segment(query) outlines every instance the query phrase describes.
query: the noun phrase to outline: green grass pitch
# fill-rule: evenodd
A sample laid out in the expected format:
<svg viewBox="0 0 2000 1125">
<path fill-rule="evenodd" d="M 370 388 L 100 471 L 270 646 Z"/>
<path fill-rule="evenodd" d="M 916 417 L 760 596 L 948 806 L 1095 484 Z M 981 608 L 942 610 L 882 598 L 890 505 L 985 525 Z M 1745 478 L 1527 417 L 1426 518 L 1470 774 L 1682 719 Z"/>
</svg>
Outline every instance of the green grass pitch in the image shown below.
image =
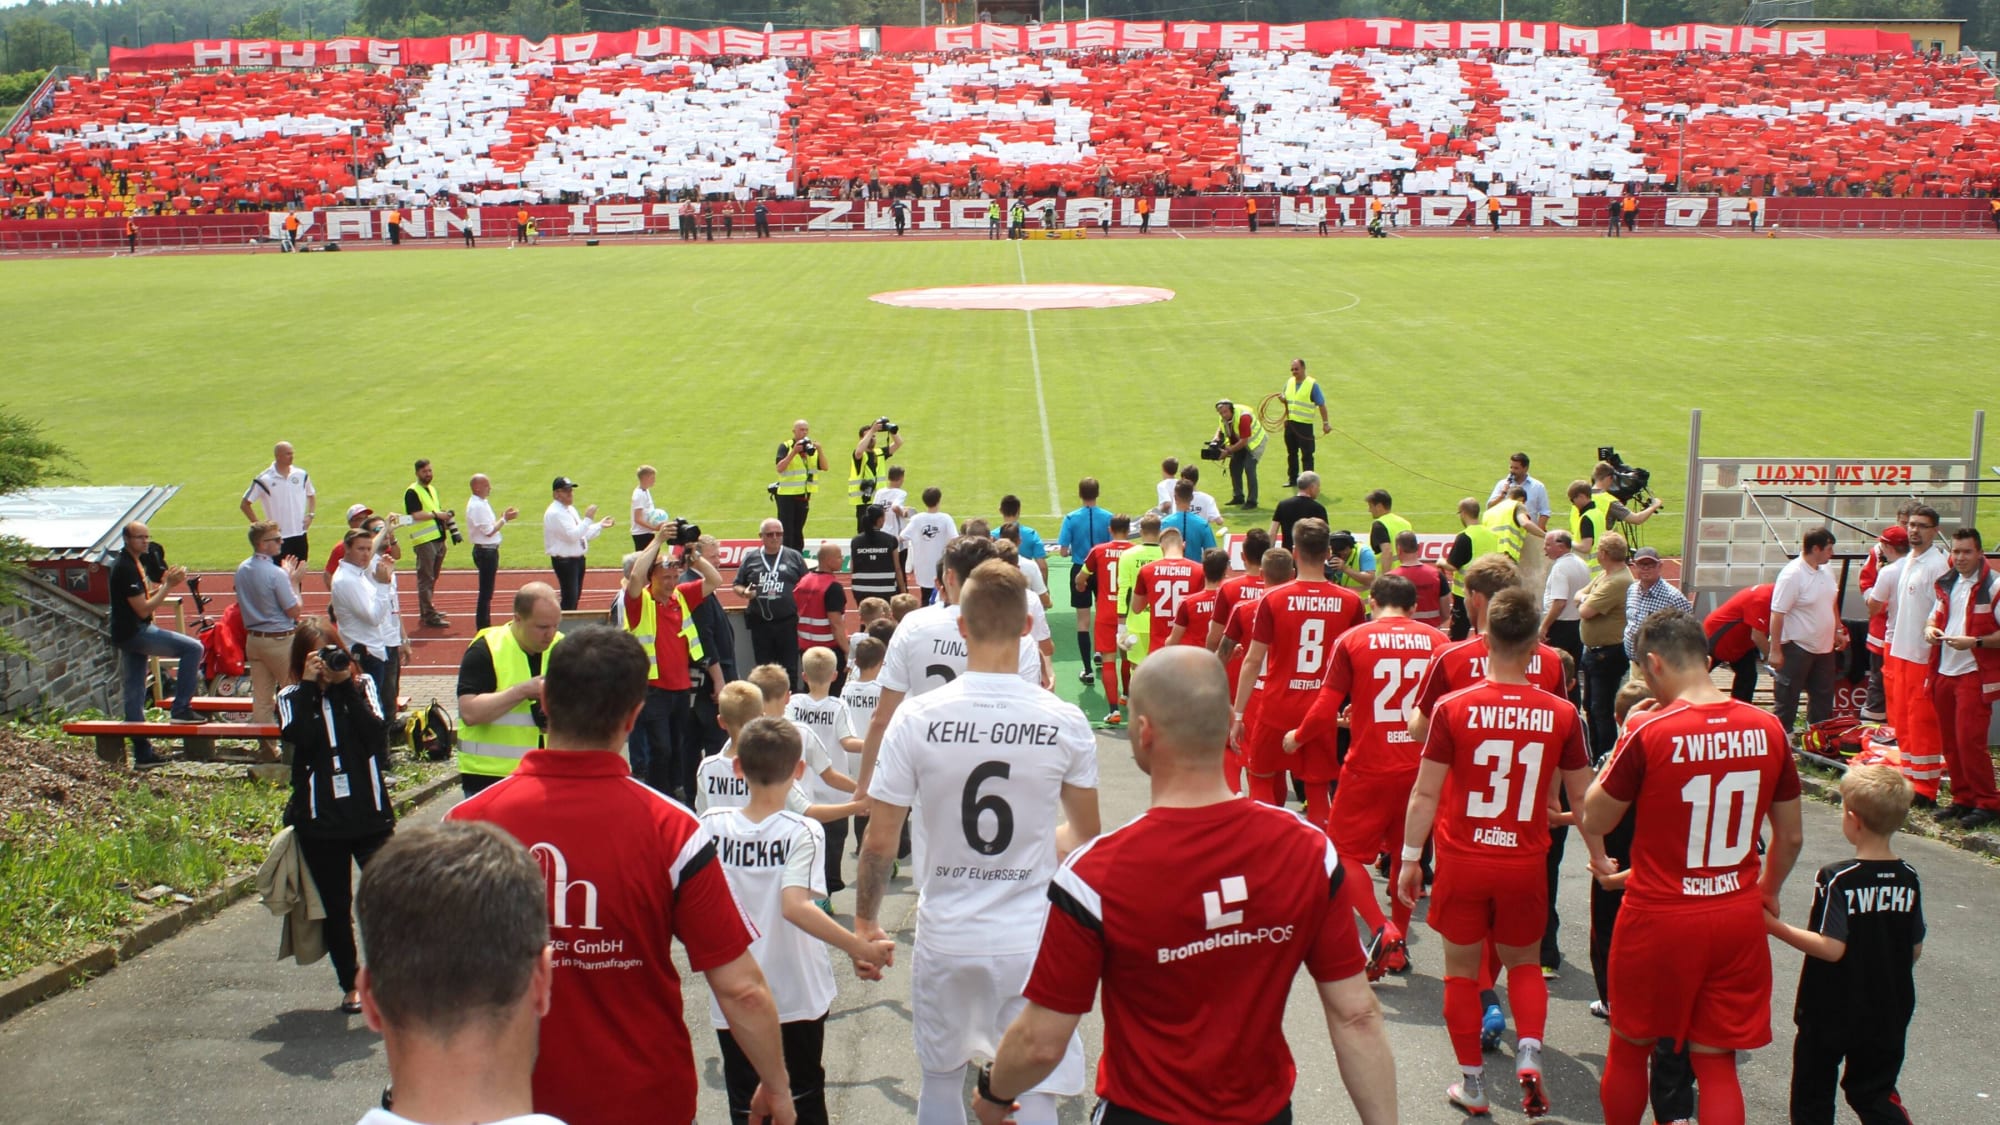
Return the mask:
<svg viewBox="0 0 2000 1125">
<path fill-rule="evenodd" d="M 1216 423 L 1210 402 L 1225 395 L 1253 401 L 1281 387 L 1290 357 L 1304 355 L 1329 393 L 1339 433 L 1322 442 L 1319 466 L 1336 523 L 1363 526 L 1362 493 L 1381 486 L 1422 531 L 1450 531 L 1455 499 L 1491 487 L 1511 450 L 1527 449 L 1552 492 L 1587 470 L 1602 443 L 1651 470 L 1670 511 L 1647 528 L 1647 541 L 1678 549 L 1688 410 L 1703 408 L 1707 449 L 1754 455 L 1964 455 L 1972 409 L 1993 403 L 1993 249 L 1974 241 L 1665 238 L 1323 239 L 1293 235 L 1191 239 L 1123 235 L 1085 242 L 889 241 L 452 249 L 339 254 L 62 259 L 0 263 L 6 407 L 42 421 L 77 457 L 71 483 L 183 485 L 153 527 L 177 561 L 223 567 L 245 553 L 237 499 L 278 438 L 294 441 L 322 496 L 321 550 L 349 502 L 394 505 L 418 455 L 435 460 L 449 504 L 462 506 L 470 472 L 492 475 L 498 501 L 538 514 L 558 472 L 622 521 L 592 552 L 594 565 L 615 565 L 635 465 L 660 466 L 659 502 L 727 537 L 746 537 L 770 510 L 771 451 L 799 416 L 836 450 L 866 421 L 886 412 L 903 425 L 912 491 L 936 483 L 955 516 L 990 515 L 1010 490 L 1048 537 L 1083 475 L 1099 476 L 1114 510 L 1150 504 L 1161 456 L 1190 457 Z M 1129 309 L 1043 312 L 1026 314 L 896 309 L 868 301 L 878 290 L 1027 280 L 1164 285 L 1174 301 Z M 841 476 L 807 534 L 848 534 Z M 1285 495 L 1282 445 L 1274 439 L 1261 473 L 1265 509 Z M 533 524 L 510 535 L 512 565 L 539 562 Z M 1220 473 L 1203 486 L 1227 500 Z"/>
</svg>

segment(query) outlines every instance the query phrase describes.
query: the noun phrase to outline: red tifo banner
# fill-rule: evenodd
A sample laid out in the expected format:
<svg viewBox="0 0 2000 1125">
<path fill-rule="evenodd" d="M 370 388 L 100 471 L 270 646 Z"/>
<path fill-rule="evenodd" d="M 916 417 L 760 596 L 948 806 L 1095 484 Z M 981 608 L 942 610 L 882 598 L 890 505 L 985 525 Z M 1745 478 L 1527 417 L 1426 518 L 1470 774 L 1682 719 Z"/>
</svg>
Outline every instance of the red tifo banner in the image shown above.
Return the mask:
<svg viewBox="0 0 2000 1125">
<path fill-rule="evenodd" d="M 1133 22 L 1102 20 L 1022 26 L 987 24 L 917 28 L 880 28 L 880 49 L 887 53 L 925 53 L 963 50 L 1032 51 L 1177 49 L 1194 50 L 1299 50 L 1319 52 L 1371 48 L 1420 49 L 1522 49 L 1588 54 L 1627 50 L 1670 52 L 1687 50 L 1753 54 L 1846 54 L 1909 53 L 1910 36 L 1869 30 L 1781 31 L 1756 27 L 1686 24 L 1663 27 L 1628 25 L 1588 28 L 1537 22 L 1426 22 L 1396 19 L 1346 19 L 1286 25 L 1240 22 Z M 724 28 L 696 31 L 665 27 L 623 32 L 592 32 L 535 40 L 489 33 L 418 39 L 343 38 L 320 42 L 223 39 L 111 49 L 113 71 L 211 67 L 287 67 L 508 62 L 578 63 L 619 57 L 820 56 L 862 51 L 862 29 L 855 27 L 769 32 Z"/>
</svg>

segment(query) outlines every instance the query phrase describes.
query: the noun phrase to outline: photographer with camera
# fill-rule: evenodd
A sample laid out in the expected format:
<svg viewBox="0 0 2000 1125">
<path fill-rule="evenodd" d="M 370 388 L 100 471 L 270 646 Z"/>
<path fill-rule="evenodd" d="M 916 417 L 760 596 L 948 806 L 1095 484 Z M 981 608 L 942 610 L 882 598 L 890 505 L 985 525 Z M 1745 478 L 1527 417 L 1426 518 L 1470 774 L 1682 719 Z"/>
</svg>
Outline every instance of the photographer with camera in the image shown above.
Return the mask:
<svg viewBox="0 0 2000 1125">
<path fill-rule="evenodd" d="M 855 510 L 857 532 L 867 532 L 869 523 L 867 510 L 874 502 L 880 479 L 887 471 L 887 462 L 902 448 L 899 426 L 885 416 L 860 428 L 858 443 L 852 454 L 848 484 L 848 497 Z"/>
<path fill-rule="evenodd" d="M 289 669 L 292 681 L 277 697 L 278 722 L 291 757 L 291 796 L 282 819 L 291 829 L 324 909 L 323 941 L 343 995 L 339 1010 L 352 1015 L 362 1011 L 356 987 L 358 963 L 350 910 L 353 865 L 363 867 L 394 833 L 395 813 L 386 785 L 390 770 L 388 727 L 372 681 L 314 618 L 301 619 L 291 639 Z"/>
<path fill-rule="evenodd" d="M 430 459 L 420 458 L 415 461 L 416 479 L 406 489 L 404 501 L 411 528 L 411 541 L 415 548 L 420 619 L 423 625 L 441 627 L 449 625 L 449 619 L 434 606 L 434 591 L 448 548 L 444 540 L 448 533 L 452 545 L 462 544 L 463 537 L 455 522 L 455 512 L 443 508 L 433 487 L 434 471 Z"/>
<path fill-rule="evenodd" d="M 808 516 L 811 497 L 817 491 L 819 475 L 827 472 L 828 464 L 825 451 L 809 437 L 809 423 L 802 419 L 793 423 L 791 440 L 779 446 L 776 455 L 777 480 L 771 488 L 776 501 L 778 521 L 782 530 L 782 546 L 796 552 L 804 550 L 803 529 Z"/>
<path fill-rule="evenodd" d="M 648 655 L 650 665 L 645 702 L 626 744 L 633 774 L 658 791 L 692 806 L 700 740 L 693 722 L 694 671 L 708 664 L 692 610 L 723 585 L 721 575 L 705 556 L 699 527 L 679 518 L 662 527 L 651 543 L 631 561 L 623 589 L 623 622 Z M 695 571 L 693 578 L 682 581 L 689 569 Z"/>
<path fill-rule="evenodd" d="M 1225 398 L 1215 402 L 1215 410 L 1223 422 L 1201 454 L 1203 460 L 1228 460 L 1232 486 L 1231 506 L 1252 510 L 1259 508 L 1257 470 L 1267 444 L 1265 430 L 1250 408 Z"/>
<path fill-rule="evenodd" d="M 544 582 L 524 584 L 513 597 L 513 618 L 508 624 L 480 631 L 461 658 L 456 687 L 460 725 L 457 755 L 462 793 L 468 797 L 512 774 L 526 752 L 542 746 L 546 718 L 541 712 L 543 680 L 553 649 L 560 641 L 561 612 L 557 590 Z"/>
<path fill-rule="evenodd" d="M 1352 531 L 1343 529 L 1331 532 L 1329 553 L 1326 565 L 1328 579 L 1349 590 L 1366 591 L 1372 587 L 1378 569 L 1378 559 L 1373 549 L 1358 540 Z"/>
</svg>

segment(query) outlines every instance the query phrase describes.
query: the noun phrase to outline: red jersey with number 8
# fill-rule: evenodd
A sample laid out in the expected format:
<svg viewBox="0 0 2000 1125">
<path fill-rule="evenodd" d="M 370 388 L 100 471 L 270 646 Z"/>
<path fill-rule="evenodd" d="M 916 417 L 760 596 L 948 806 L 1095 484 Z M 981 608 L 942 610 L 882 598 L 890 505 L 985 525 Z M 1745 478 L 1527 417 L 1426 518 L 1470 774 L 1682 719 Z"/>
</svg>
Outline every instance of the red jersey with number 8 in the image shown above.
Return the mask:
<svg viewBox="0 0 2000 1125">
<path fill-rule="evenodd" d="M 1801 784 L 1784 729 L 1771 714 L 1733 699 L 1699 706 L 1680 702 L 1636 717 L 1604 768 L 1599 784 L 1619 801 L 1634 802 L 1635 830 L 1625 905 L 1703 911 L 1742 897 L 1757 898 L 1762 859 L 1756 847 L 1771 804 L 1800 798 Z"/>
<path fill-rule="evenodd" d="M 1328 581 L 1295 581 L 1269 590 L 1256 604 L 1251 638 L 1267 647 L 1257 689 L 1260 724 L 1292 728 L 1303 717 L 1324 683 L 1334 644 L 1344 632 L 1362 623 L 1365 610 L 1358 594 Z"/>
<path fill-rule="evenodd" d="M 1141 567 L 1134 581 L 1133 601 L 1150 607 L 1149 651 L 1155 651 L 1164 646 L 1182 601 L 1204 583 L 1200 564 L 1184 558 L 1160 558 Z"/>
<path fill-rule="evenodd" d="M 1422 757 L 1448 766 L 1433 837 L 1436 853 L 1489 864 L 1542 863 L 1550 845 L 1549 808 L 1560 771 L 1589 768 L 1579 714 L 1566 699 L 1532 686 L 1483 682 L 1441 698 L 1432 714 Z"/>
</svg>

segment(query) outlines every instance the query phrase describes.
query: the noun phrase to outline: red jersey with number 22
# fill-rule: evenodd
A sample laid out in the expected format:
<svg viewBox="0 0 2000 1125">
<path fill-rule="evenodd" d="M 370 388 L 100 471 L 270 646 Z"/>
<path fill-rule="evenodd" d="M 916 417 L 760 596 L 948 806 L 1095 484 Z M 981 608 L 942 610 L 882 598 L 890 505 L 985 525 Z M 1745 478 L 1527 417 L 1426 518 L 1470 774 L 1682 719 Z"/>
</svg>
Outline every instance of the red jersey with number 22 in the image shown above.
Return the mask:
<svg viewBox="0 0 2000 1125">
<path fill-rule="evenodd" d="M 1800 798 L 1801 784 L 1784 729 L 1771 714 L 1735 700 L 1699 705 L 1678 703 L 1636 717 L 1604 768 L 1599 782 L 1613 798 L 1634 803 L 1635 831 L 1625 905 L 1687 912 L 1703 911 L 1742 898 L 1757 901 L 1761 860 L 1756 845 L 1771 804 Z"/>
<path fill-rule="evenodd" d="M 1407 617 L 1383 617 L 1345 633 L 1336 644 L 1326 683 L 1298 728 L 1302 745 L 1326 744 L 1330 755 L 1342 703 L 1347 704 L 1351 741 L 1342 770 L 1348 775 L 1413 777 L 1419 766 L 1420 751 L 1407 732 L 1408 715 L 1433 653 L 1449 644 L 1443 632 Z"/>
<path fill-rule="evenodd" d="M 1428 716 L 1438 701 L 1445 695 L 1481 682 L 1486 678 L 1489 658 L 1486 640 L 1483 636 L 1475 636 L 1448 646 L 1433 655 L 1413 703 L 1414 710 Z M 1564 695 L 1564 679 L 1559 651 L 1544 643 L 1538 645 L 1529 662 L 1526 677 L 1530 684 L 1558 696 Z"/>
<path fill-rule="evenodd" d="M 1296 581 L 1271 589 L 1257 602 L 1251 640 L 1266 645 L 1262 678 L 1257 687 L 1260 724 L 1295 727 L 1323 686 L 1334 644 L 1342 634 L 1362 622 L 1365 610 L 1358 594 L 1328 581 Z"/>
<path fill-rule="evenodd" d="M 1095 621 L 1115 626 L 1119 618 L 1113 592 L 1118 587 L 1117 566 L 1119 557 L 1136 544 L 1125 540 L 1113 540 L 1094 546 L 1084 562 L 1085 569 L 1096 581 Z"/>
<path fill-rule="evenodd" d="M 1141 567 L 1134 581 L 1133 600 L 1150 607 L 1149 651 L 1158 649 L 1164 645 L 1182 601 L 1204 582 L 1200 564 L 1184 558 L 1160 558 Z"/>
<path fill-rule="evenodd" d="M 1206 637 L 1215 611 L 1219 589 L 1202 589 L 1194 591 L 1182 600 L 1174 616 L 1174 625 L 1183 629 L 1180 645 L 1205 646 Z"/>
<path fill-rule="evenodd" d="M 1543 864 L 1550 844 L 1549 806 L 1561 771 L 1589 768 L 1578 710 L 1566 699 L 1532 686 L 1482 682 L 1442 698 L 1432 714 L 1422 757 L 1448 765 L 1433 838 L 1437 854 L 1488 864 Z"/>
</svg>

